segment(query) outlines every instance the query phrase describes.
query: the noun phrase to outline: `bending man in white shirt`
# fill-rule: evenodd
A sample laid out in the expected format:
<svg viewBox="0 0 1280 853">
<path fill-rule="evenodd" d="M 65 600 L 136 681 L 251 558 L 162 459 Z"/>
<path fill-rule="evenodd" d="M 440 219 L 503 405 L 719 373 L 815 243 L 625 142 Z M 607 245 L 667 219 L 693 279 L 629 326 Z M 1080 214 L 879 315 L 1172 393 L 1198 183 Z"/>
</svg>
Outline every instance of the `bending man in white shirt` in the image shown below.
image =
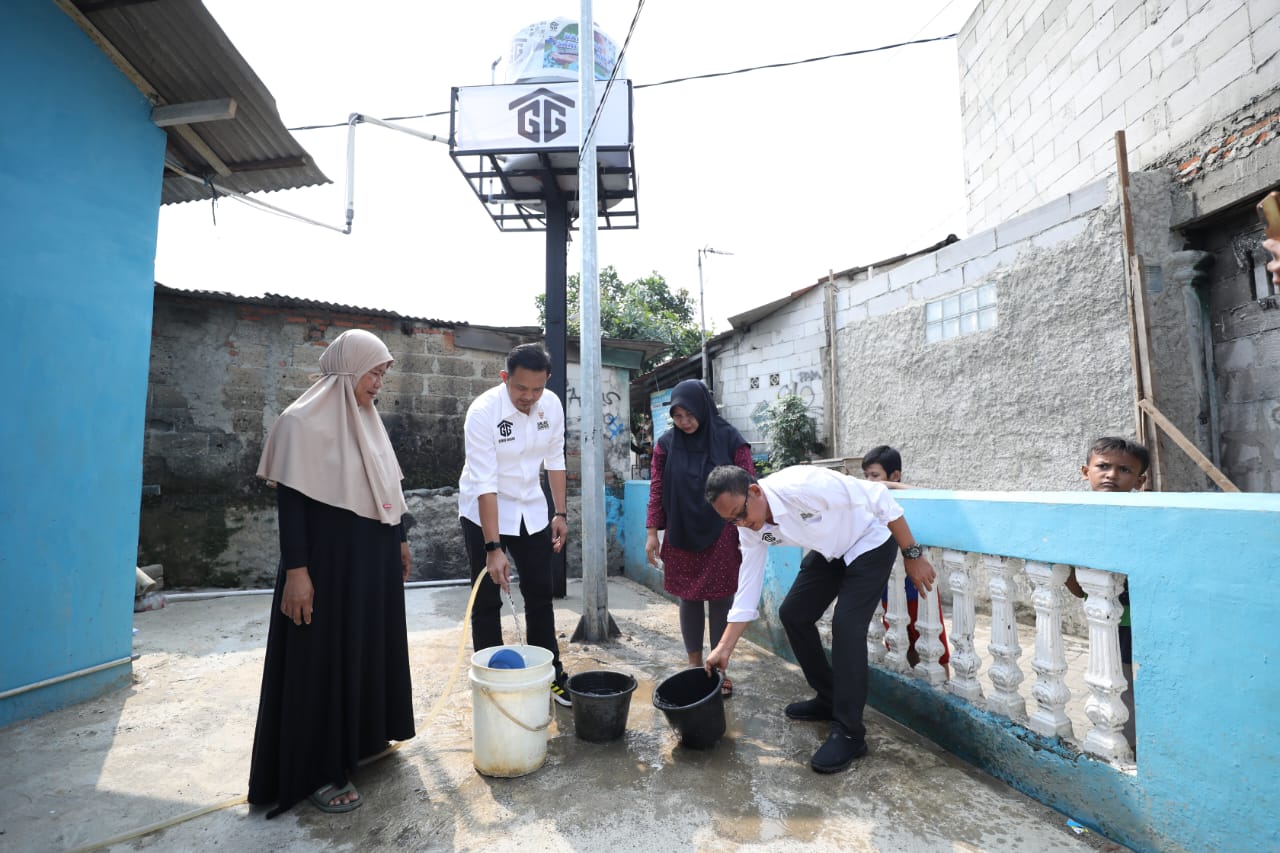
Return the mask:
<svg viewBox="0 0 1280 853">
<path fill-rule="evenodd" d="M 910 532 L 901 508 L 882 485 L 811 466 L 797 464 L 757 481 L 738 466 L 717 466 L 708 477 L 705 495 L 725 521 L 737 525 L 742 556 L 738 588 L 721 641 L 705 660 L 705 667 L 727 669 L 731 656 L 748 623 L 757 617 L 768 545 L 793 544 L 810 550 L 778 612 L 795 656 L 816 696 L 787 705 L 783 713 L 793 720 L 831 721 L 830 735 L 811 760 L 811 768 L 820 773 L 842 772 L 867 752 L 863 714 L 868 688 L 867 630 L 893 566 L 895 546 L 902 549 L 907 575 L 919 589 L 930 591 L 937 575 Z M 831 661 L 827 660 L 816 624 L 834 599 Z"/>
<path fill-rule="evenodd" d="M 486 570 L 493 582 L 480 585 L 470 617 L 475 650 L 503 644 L 500 619 L 502 603 L 498 589 L 509 590 L 510 566 L 506 551 L 515 559 L 525 608 L 528 643 L 548 649 L 554 656 L 555 677 L 550 690 L 558 705 L 571 705 L 564 685 L 567 678 L 560 659 L 554 619 L 551 553 L 563 550 L 567 534 L 564 414 L 560 398 L 545 389 L 551 370 L 551 359 L 541 344 L 522 344 L 509 352 L 501 384 L 480 395 L 469 407 L 465 421 L 465 462 L 459 484 L 459 513 L 473 581 Z M 545 466 L 555 509 L 548 525 L 546 500 L 540 484 L 540 470 Z"/>
</svg>

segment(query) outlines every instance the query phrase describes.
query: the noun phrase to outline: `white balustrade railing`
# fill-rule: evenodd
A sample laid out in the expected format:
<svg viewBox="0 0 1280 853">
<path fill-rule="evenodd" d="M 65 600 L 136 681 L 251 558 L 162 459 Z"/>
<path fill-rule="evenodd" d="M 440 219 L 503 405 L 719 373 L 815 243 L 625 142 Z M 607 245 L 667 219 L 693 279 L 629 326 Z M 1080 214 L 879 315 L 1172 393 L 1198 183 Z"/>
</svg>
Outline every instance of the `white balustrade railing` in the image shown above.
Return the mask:
<svg viewBox="0 0 1280 853">
<path fill-rule="evenodd" d="M 919 589 L 918 594 L 916 627 L 919 636 L 916 642 L 916 649 L 919 660 L 915 667 L 916 674 L 936 686 L 944 685 L 947 680 L 947 671 L 939 661 L 946 650 L 940 640 L 943 629 L 940 612 L 940 586 L 936 581 L 930 591 Z"/>
<path fill-rule="evenodd" d="M 909 672 L 911 668 L 906 656 L 909 645 L 907 630 L 909 619 L 904 582 L 905 578 L 905 570 L 900 555 L 896 558 L 887 588 L 887 596 L 888 608 L 884 617 L 889 626 L 885 632 L 885 641 L 887 649 L 883 659 L 883 665 L 890 670 L 898 672 Z"/>
<path fill-rule="evenodd" d="M 965 700 L 1023 725 L 1043 737 L 1059 738 L 1092 755 L 1117 764 L 1132 763 L 1135 755 L 1123 729 L 1130 713 L 1121 698 L 1128 685 L 1121 665 L 1118 628 L 1123 609 L 1118 600 L 1126 582 L 1123 575 L 1081 567 L 1074 569 L 1077 579 L 1087 596 L 1083 608 L 1088 625 L 1087 666 L 1081 679 L 1078 668 L 1073 676 L 1067 653 L 1069 643 L 1078 657 L 1081 641 L 1064 637 L 1064 612 L 1075 604 L 1065 585 L 1073 567 L 1034 561 L 1021 561 L 994 555 L 971 555 L 955 550 L 932 551 L 940 582 L 931 592 L 920 592 L 915 629 L 920 633 L 914 647 L 919 660 L 913 667 L 908 661 L 908 613 L 901 561 L 896 564 L 888 586 L 888 608 L 877 611 L 867 635 L 869 659 L 885 669 L 909 674 Z M 982 633 L 976 606 L 979 597 L 974 578 L 976 566 L 986 571 L 991 610 L 989 651 L 991 661 L 984 671 L 989 689 L 982 682 L 984 660 L 976 639 Z M 1024 661 L 1015 612 L 1019 586 L 1030 587 L 1035 616 L 1035 640 L 1030 662 Z M 947 649 L 940 640 L 944 627 L 939 617 L 939 591 L 943 582 L 950 588 L 952 611 L 947 633 L 951 649 L 949 669 L 939 662 Z M 1033 702 L 1028 714 L 1027 692 Z"/>
<path fill-rule="evenodd" d="M 1034 586 L 1033 601 L 1036 612 L 1036 642 L 1032 665 L 1037 674 L 1037 680 L 1031 692 L 1038 706 L 1028 719 L 1028 727 L 1045 737 L 1062 736 L 1070 738 L 1073 734 L 1071 722 L 1065 708 L 1072 694 L 1064 681 L 1067 670 L 1062 631 L 1062 613 L 1064 602 L 1065 581 L 1070 571 L 1070 566 L 1032 561 L 1027 561 L 1024 567 Z"/>
<path fill-rule="evenodd" d="M 1077 581 L 1087 594 L 1084 609 L 1089 625 L 1089 664 L 1085 680 L 1091 692 L 1085 709 L 1093 726 L 1084 739 L 1083 746 L 1086 751 L 1116 761 L 1131 761 L 1134 754 L 1122 732 L 1129 715 L 1121 697 L 1128 684 L 1122 672 L 1118 630 L 1124 608 L 1118 601 L 1124 585 L 1124 576 L 1082 567 L 1076 570 Z"/>
<path fill-rule="evenodd" d="M 990 577 L 989 585 L 991 598 L 991 641 L 989 647 L 993 661 L 988 673 L 993 689 L 987 700 L 988 710 L 1016 721 L 1026 720 L 1025 700 L 1018 691 L 1024 676 L 1019 664 L 1022 651 L 1018 641 L 1014 603 L 1016 589 L 1013 566 L 1003 557 L 984 555 L 983 560 Z"/>
<path fill-rule="evenodd" d="M 977 677 L 981 667 L 982 660 L 975 647 L 974 638 L 976 623 L 974 597 L 964 552 L 944 550 L 941 562 L 944 576 L 949 579 L 953 604 L 953 625 L 951 639 L 955 651 L 951 658 L 952 678 L 947 687 L 954 694 L 975 703 L 983 699 L 983 692 Z"/>
</svg>

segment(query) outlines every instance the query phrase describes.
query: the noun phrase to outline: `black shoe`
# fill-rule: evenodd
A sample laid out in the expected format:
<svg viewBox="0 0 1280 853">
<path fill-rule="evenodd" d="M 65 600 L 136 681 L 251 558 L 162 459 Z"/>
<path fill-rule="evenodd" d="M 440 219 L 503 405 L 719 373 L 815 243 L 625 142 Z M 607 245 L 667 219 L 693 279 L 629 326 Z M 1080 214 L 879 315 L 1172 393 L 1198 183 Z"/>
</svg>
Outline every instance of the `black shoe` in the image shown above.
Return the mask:
<svg viewBox="0 0 1280 853">
<path fill-rule="evenodd" d="M 572 698 L 565 688 L 568 678 L 567 674 L 563 674 L 558 678 L 553 680 L 550 686 L 550 690 L 553 700 L 558 704 L 564 707 L 572 707 Z"/>
<path fill-rule="evenodd" d="M 866 755 L 868 751 L 865 740 L 858 740 L 839 732 L 833 731 L 822 746 L 816 751 L 811 760 L 811 768 L 818 773 L 831 774 L 846 770 L 853 761 Z"/>
<path fill-rule="evenodd" d="M 801 721 L 828 721 L 832 719 L 832 707 L 818 696 L 811 699 L 792 703 L 785 707 L 784 712 L 789 719 Z"/>
</svg>

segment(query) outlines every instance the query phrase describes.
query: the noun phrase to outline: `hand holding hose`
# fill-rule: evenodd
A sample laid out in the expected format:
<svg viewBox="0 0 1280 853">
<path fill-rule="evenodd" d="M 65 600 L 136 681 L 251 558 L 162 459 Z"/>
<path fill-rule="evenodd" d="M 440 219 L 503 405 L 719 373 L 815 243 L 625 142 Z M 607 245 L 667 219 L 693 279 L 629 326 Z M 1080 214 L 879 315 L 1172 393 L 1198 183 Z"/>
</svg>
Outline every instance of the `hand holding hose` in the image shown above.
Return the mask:
<svg viewBox="0 0 1280 853">
<path fill-rule="evenodd" d="M 510 565 L 504 549 L 500 548 L 486 553 L 486 570 L 493 582 L 505 592 L 509 592 L 510 578 Z"/>
</svg>

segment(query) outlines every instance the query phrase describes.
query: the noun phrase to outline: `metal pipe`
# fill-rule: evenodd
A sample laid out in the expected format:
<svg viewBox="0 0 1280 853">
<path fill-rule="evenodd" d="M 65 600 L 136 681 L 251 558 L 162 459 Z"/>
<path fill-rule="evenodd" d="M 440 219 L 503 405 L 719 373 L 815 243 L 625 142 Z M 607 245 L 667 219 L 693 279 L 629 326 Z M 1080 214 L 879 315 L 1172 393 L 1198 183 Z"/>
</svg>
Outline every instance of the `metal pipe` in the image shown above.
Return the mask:
<svg viewBox="0 0 1280 853">
<path fill-rule="evenodd" d="M 76 678 L 88 675 L 128 663 L 132 660 L 131 655 L 118 659 L 26 685 L 0 692 L 0 701 L 34 690 L 50 686 Z"/>
<path fill-rule="evenodd" d="M 425 140 L 437 142 L 448 145 L 449 140 L 440 136 L 417 130 L 401 125 L 361 114 L 352 114 L 360 122 L 372 124 L 411 135 Z"/>
<path fill-rule="evenodd" d="M 164 593 L 167 602 L 180 601 L 194 601 L 209 600 L 227 597 L 235 597 L 255 595 L 269 595 L 274 593 L 274 589 L 266 589 L 242 590 L 220 590 L 185 593 Z M 471 581 L 464 579 L 445 579 L 441 580 L 408 582 L 403 585 L 405 589 L 463 586 L 470 585 Z"/>
<path fill-rule="evenodd" d="M 187 179 L 212 188 L 219 194 L 238 199 L 250 205 L 276 213 L 283 216 L 345 234 L 350 231 L 323 222 L 317 221 L 226 188 L 214 182 L 190 173 L 170 161 L 166 161 L 166 168 Z"/>
<path fill-rule="evenodd" d="M 348 120 L 348 142 L 346 162 L 345 220 L 346 224 L 344 233 L 351 234 L 354 213 L 354 179 L 355 157 L 355 138 L 356 126 L 360 123 L 361 117 L 359 113 L 352 113 Z"/>
</svg>

